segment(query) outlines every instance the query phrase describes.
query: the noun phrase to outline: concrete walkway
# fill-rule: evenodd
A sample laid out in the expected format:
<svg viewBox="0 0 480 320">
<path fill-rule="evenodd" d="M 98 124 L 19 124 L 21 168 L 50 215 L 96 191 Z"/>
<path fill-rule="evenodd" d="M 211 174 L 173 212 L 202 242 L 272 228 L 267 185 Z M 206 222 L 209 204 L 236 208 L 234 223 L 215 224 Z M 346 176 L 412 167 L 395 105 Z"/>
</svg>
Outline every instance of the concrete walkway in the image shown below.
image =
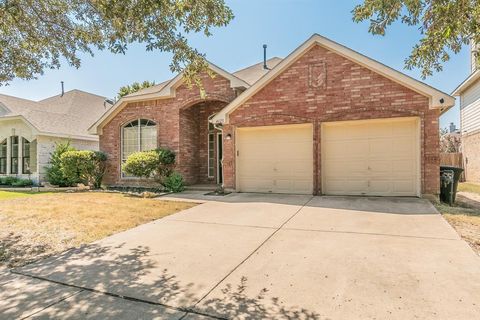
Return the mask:
<svg viewBox="0 0 480 320">
<path fill-rule="evenodd" d="M 480 259 L 435 210 L 427 201 L 419 199 L 318 197 L 291 195 L 234 194 L 224 197 L 206 197 L 197 192 L 186 192 L 175 197 L 204 203 L 176 214 L 115 235 L 95 243 L 16 270 L 11 274 L 4 270 L 0 278 L 0 318 L 83 319 L 323 319 L 473 319 L 480 314 Z"/>
</svg>

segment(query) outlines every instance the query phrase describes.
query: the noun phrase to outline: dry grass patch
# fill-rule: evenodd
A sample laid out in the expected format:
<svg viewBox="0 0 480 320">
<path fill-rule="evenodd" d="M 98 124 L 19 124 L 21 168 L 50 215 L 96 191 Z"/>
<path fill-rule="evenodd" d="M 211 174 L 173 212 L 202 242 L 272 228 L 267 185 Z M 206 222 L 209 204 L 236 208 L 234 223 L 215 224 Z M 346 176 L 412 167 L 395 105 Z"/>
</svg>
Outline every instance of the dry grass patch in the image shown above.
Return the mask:
<svg viewBox="0 0 480 320">
<path fill-rule="evenodd" d="M 462 202 L 457 200 L 457 203 L 453 206 L 441 203 L 433 203 L 437 209 L 454 228 L 464 240 L 468 242 L 473 249 L 480 255 L 480 208 L 475 208 L 467 206 Z"/>
<path fill-rule="evenodd" d="M 459 183 L 458 187 L 458 191 L 461 192 L 465 192 L 474 193 L 480 195 L 480 186 L 479 184 L 469 183 Z"/>
<path fill-rule="evenodd" d="M 131 197 L 120 194 L 92 192 L 84 193 L 59 193 L 9 199 L 0 201 L 0 265 L 6 265 L 10 267 L 23 265 L 66 249 L 95 241 L 105 237 L 194 206 L 194 203 L 155 200 Z"/>
</svg>

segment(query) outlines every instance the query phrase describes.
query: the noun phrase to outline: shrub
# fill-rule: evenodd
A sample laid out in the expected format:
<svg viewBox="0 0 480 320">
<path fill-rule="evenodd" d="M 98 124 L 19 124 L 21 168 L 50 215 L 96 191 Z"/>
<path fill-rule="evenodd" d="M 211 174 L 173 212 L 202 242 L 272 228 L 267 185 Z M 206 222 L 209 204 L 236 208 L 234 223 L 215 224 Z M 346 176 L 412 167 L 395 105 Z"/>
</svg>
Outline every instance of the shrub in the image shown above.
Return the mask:
<svg viewBox="0 0 480 320">
<path fill-rule="evenodd" d="M 61 156 L 66 152 L 75 150 L 75 148 L 71 147 L 69 142 L 62 143 L 57 143 L 54 151 L 50 155 L 50 165 L 47 169 L 47 180 L 50 184 L 55 185 L 62 187 L 66 187 L 74 185 L 76 181 L 69 180 L 63 173 L 61 167 Z"/>
<path fill-rule="evenodd" d="M 32 186 L 34 184 L 32 180 L 30 179 L 17 179 L 11 183 L 11 186 L 16 187 L 25 187 Z"/>
<path fill-rule="evenodd" d="M 34 184 L 32 180 L 28 179 L 21 179 L 16 177 L 8 176 L 6 177 L 0 177 L 0 185 L 4 185 L 16 187 L 24 187 L 31 186 Z"/>
<path fill-rule="evenodd" d="M 62 175 L 69 181 L 73 181 L 98 188 L 101 186 L 101 182 L 105 171 L 105 162 L 107 158 L 105 153 L 97 151 L 82 150 L 80 151 L 68 151 L 63 153 L 60 158 Z"/>
<path fill-rule="evenodd" d="M 153 178 L 164 186 L 164 180 L 172 174 L 175 163 L 175 153 L 168 149 L 160 148 L 155 150 L 149 151 L 137 152 L 130 155 L 122 167 L 122 169 L 126 174 L 143 178 Z"/>
<path fill-rule="evenodd" d="M 0 185 L 11 185 L 17 181 L 18 179 L 18 178 L 11 176 L 8 176 L 0 178 Z"/>
<path fill-rule="evenodd" d="M 142 152 L 137 152 L 133 153 L 127 158 L 126 162 L 122 165 L 122 169 L 126 174 L 131 175 L 137 177 L 145 178 L 149 178 L 153 177 L 157 169 L 160 165 L 160 160 L 158 152 L 154 151 L 146 151 Z"/>
<path fill-rule="evenodd" d="M 163 184 L 166 190 L 172 192 L 180 192 L 185 190 L 185 183 L 183 177 L 180 173 L 174 172 L 165 178 Z"/>
</svg>

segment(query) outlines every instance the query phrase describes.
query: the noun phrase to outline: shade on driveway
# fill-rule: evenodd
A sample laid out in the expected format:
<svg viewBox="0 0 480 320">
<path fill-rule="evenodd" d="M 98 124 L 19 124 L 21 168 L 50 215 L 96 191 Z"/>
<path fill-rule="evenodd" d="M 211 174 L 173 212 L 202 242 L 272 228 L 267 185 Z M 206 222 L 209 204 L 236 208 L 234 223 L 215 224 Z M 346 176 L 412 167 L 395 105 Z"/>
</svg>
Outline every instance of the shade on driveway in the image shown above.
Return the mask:
<svg viewBox="0 0 480 320">
<path fill-rule="evenodd" d="M 87 303 L 93 294 L 107 293 L 102 306 L 118 303 L 117 298 L 140 304 L 128 309 L 143 313 L 143 318 L 175 319 L 179 318 L 194 319 L 213 317 L 243 319 L 412 319 L 473 319 L 480 313 L 480 259 L 443 219 L 427 201 L 419 199 L 354 198 L 233 194 L 113 236 L 88 246 L 62 254 L 17 270 L 20 274 L 65 284 L 68 288 L 81 290 L 78 296 L 47 307 L 40 314 L 67 319 L 65 311 L 75 307 L 94 315 L 96 309 L 105 319 L 116 308 L 99 308 Z M 203 199 L 199 194 L 184 194 L 179 196 Z"/>
</svg>

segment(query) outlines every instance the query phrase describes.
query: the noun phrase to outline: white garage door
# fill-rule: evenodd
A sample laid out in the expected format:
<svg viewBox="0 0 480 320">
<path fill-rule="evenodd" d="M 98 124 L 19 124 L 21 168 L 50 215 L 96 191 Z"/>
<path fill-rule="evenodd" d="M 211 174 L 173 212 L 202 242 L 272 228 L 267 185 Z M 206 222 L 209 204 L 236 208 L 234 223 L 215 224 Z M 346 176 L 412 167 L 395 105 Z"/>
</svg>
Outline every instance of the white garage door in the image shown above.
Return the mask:
<svg viewBox="0 0 480 320">
<path fill-rule="evenodd" d="M 237 190 L 243 192 L 261 192 L 284 193 L 312 194 L 313 190 L 313 136 L 311 124 L 239 128 L 236 133 L 236 149 L 237 154 L 236 161 Z"/>
<path fill-rule="evenodd" d="M 419 121 L 415 118 L 399 118 L 395 119 L 323 123 L 322 128 L 321 138 L 322 150 L 322 189 L 324 194 L 335 195 L 367 195 L 390 196 L 418 196 L 420 188 L 419 177 Z"/>
</svg>

